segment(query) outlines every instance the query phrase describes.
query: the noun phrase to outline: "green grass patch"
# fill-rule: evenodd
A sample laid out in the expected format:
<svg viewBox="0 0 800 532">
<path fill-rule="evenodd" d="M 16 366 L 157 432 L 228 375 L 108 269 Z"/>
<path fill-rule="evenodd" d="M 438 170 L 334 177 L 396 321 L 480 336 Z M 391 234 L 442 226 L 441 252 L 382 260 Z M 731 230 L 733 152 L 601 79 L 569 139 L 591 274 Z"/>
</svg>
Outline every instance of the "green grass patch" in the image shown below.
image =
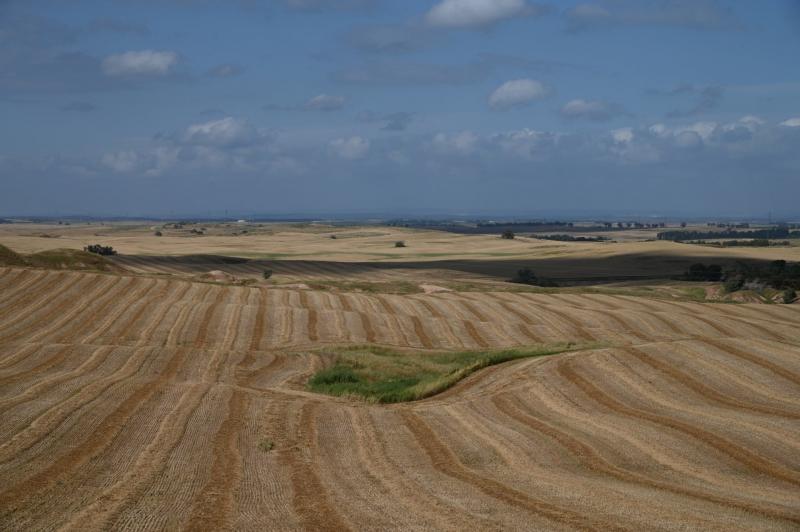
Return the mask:
<svg viewBox="0 0 800 532">
<path fill-rule="evenodd" d="M 322 350 L 334 359 L 333 365 L 314 374 L 308 382 L 308 389 L 314 392 L 337 396 L 350 397 L 378 403 L 393 403 L 419 400 L 442 392 L 469 375 L 483 368 L 513 360 L 544 356 L 597 346 L 598 344 L 561 343 L 557 344 L 503 350 L 427 352 L 398 350 L 382 347 L 366 345 Z"/>
<path fill-rule="evenodd" d="M 681 291 L 685 297 L 693 301 L 699 301 L 701 302 L 706 300 L 706 289 L 703 287 L 686 287 L 681 289 Z"/>
</svg>

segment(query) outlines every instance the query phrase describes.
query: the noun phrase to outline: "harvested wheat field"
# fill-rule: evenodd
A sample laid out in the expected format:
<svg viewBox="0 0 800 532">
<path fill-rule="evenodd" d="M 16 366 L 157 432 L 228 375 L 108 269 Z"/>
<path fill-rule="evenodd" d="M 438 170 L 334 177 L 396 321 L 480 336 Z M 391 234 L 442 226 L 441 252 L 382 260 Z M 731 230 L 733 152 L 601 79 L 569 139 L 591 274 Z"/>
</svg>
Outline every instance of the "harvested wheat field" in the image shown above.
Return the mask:
<svg viewBox="0 0 800 532">
<path fill-rule="evenodd" d="M 192 260 L 120 256 L 106 273 L 7 267 L 0 270 L 0 523 L 5 530 L 173 530 L 411 529 L 608 530 L 788 530 L 800 528 L 800 308 L 796 305 L 718 304 L 618 293 L 504 291 L 489 283 L 480 291 L 436 290 L 402 293 L 307 289 L 303 286 L 201 282 L 190 275 Z M 310 392 L 308 379 L 332 366 L 337 348 L 349 345 L 382 346 L 424 363 L 442 354 L 553 345 L 555 354 L 515 360 L 476 371 L 450 389 L 414 402 L 377 404 L 350 396 L 337 397 Z M 342 264 L 307 263 L 293 274 L 299 279 L 317 267 L 317 276 L 346 277 Z M 411 276 L 414 270 L 365 269 L 355 275 Z M 226 276 L 245 275 L 247 265 L 227 264 Z"/>
</svg>

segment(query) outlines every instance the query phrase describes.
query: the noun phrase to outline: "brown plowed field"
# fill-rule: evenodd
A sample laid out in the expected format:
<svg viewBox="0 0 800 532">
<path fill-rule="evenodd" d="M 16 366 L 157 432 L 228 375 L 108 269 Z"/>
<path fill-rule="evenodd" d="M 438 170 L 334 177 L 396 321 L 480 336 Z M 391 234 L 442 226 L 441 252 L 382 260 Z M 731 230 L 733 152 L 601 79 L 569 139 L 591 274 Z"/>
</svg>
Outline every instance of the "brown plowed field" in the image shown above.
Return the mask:
<svg viewBox="0 0 800 532">
<path fill-rule="evenodd" d="M 200 283 L 169 275 L 157 276 L 146 260 L 129 259 L 129 275 L 0 268 L 0 529 L 7 530 L 240 530 L 343 529 L 676 530 L 800 530 L 800 313 L 795 306 L 697 303 L 612 294 L 479 292 L 394 295 Z M 370 343 L 423 350 L 472 350 L 559 342 L 593 342 L 596 348 L 493 366 L 474 374 L 441 395 L 415 403 L 381 406 L 308 393 L 303 382 L 326 363 L 317 346 Z M 160 259 L 155 269 L 163 274 L 186 273 L 185 262 Z M 337 267 L 316 264 L 322 275 L 341 275 Z"/>
</svg>

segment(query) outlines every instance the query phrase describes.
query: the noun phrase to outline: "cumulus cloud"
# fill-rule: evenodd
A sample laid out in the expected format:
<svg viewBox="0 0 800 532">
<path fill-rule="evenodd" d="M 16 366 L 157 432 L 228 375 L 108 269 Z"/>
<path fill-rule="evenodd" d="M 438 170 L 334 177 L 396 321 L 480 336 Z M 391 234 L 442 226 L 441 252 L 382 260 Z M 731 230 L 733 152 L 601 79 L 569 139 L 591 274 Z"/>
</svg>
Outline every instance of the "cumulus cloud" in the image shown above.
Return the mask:
<svg viewBox="0 0 800 532">
<path fill-rule="evenodd" d="M 341 96 L 336 96 L 324 94 L 320 94 L 309 99 L 304 105 L 304 109 L 315 111 L 335 111 L 343 108 L 345 103 L 345 98 Z"/>
<path fill-rule="evenodd" d="M 141 50 L 143 51 L 131 51 L 106 57 L 102 63 L 103 72 L 108 76 L 117 77 L 150 76 L 158 77 L 170 74 L 179 62 L 179 56 L 176 52 L 168 51 Z"/>
<path fill-rule="evenodd" d="M 184 141 L 189 143 L 224 147 L 239 146 L 248 144 L 258 137 L 258 131 L 252 124 L 245 120 L 232 117 L 225 118 L 192 125 L 187 128 L 183 136 Z"/>
<path fill-rule="evenodd" d="M 347 138 L 340 138 L 332 140 L 329 145 L 331 151 L 340 157 L 347 160 L 356 160 L 365 157 L 369 151 L 370 147 L 370 141 L 360 136 L 354 136 Z"/>
<path fill-rule="evenodd" d="M 584 119 L 594 121 L 608 121 L 616 116 L 624 114 L 624 110 L 619 106 L 608 102 L 597 100 L 591 100 L 575 99 L 568 102 L 560 109 L 560 113 L 563 117 L 571 119 Z"/>
<path fill-rule="evenodd" d="M 549 90 L 540 81 L 529 79 L 519 79 L 506 82 L 493 91 L 489 97 L 488 103 L 491 108 L 497 110 L 505 110 L 516 107 L 527 105 L 534 101 L 545 97 L 549 94 Z"/>
<path fill-rule="evenodd" d="M 745 116 L 725 123 L 696 122 L 644 125 L 577 132 L 561 132 L 524 128 L 485 134 L 474 131 L 443 131 L 427 135 L 358 136 L 340 135 L 332 140 L 297 131 L 268 132 L 239 118 L 203 121 L 173 134 L 153 136 L 150 147 L 125 147 L 90 160 L 57 158 L 25 165 L 21 159 L 0 159 L 0 169 L 8 176 L 40 176 L 38 183 L 49 183 L 46 176 L 59 176 L 60 183 L 141 187 L 134 177 L 160 178 L 157 201 L 172 190 L 168 205 L 216 180 L 224 180 L 214 193 L 243 188 L 259 191 L 257 202 L 275 197 L 269 208 L 297 208 L 290 198 L 312 188 L 318 194 L 316 208 L 329 208 L 332 198 L 340 197 L 345 207 L 386 197 L 407 197 L 417 202 L 422 190 L 434 194 L 432 206 L 460 195 L 475 199 L 474 208 L 491 205 L 529 209 L 532 200 L 538 209 L 558 204 L 568 190 L 580 190 L 582 194 L 574 196 L 576 208 L 591 208 L 601 198 L 620 208 L 634 201 L 648 209 L 681 209 L 694 199 L 699 210 L 711 199 L 730 194 L 725 198 L 749 204 L 753 199 L 747 192 L 754 167 L 763 173 L 766 185 L 782 192 L 764 203 L 792 208 L 798 190 L 796 149 L 800 142 L 800 127 L 787 127 L 752 116 Z M 304 175 L 302 180 L 285 179 L 289 175 Z M 709 194 L 697 199 L 699 186 Z M 80 175 L 98 180 L 64 178 Z M 343 180 L 353 185 L 342 191 Z M 396 204 L 382 203 L 382 209 Z"/>
<path fill-rule="evenodd" d="M 613 26 L 662 26 L 685 27 L 696 29 L 734 29 L 742 26 L 730 8 L 723 7 L 717 0 L 601 0 L 603 1 L 581 3 L 566 11 L 567 27 L 572 31 L 587 30 Z"/>
<path fill-rule="evenodd" d="M 547 11 L 545 7 L 528 4 L 525 0 L 442 0 L 429 10 L 425 17 L 426 23 L 432 27 L 455 28 L 468 28 L 485 27 L 507 19 L 529 15 L 541 14 Z"/>
<path fill-rule="evenodd" d="M 800 117 L 796 117 L 794 118 L 790 118 L 780 123 L 781 126 L 788 127 L 800 127 Z"/>
<path fill-rule="evenodd" d="M 436 134 L 432 140 L 431 145 L 435 152 L 445 154 L 458 154 L 463 155 L 473 153 L 476 149 L 478 144 L 479 138 L 474 132 L 466 130 L 459 133 L 451 135 L 440 133 Z"/>
<path fill-rule="evenodd" d="M 135 170 L 139 170 L 142 166 L 142 156 L 137 152 L 129 150 L 124 150 L 106 154 L 102 158 L 102 163 L 112 170 L 119 173 L 131 172 Z"/>
</svg>

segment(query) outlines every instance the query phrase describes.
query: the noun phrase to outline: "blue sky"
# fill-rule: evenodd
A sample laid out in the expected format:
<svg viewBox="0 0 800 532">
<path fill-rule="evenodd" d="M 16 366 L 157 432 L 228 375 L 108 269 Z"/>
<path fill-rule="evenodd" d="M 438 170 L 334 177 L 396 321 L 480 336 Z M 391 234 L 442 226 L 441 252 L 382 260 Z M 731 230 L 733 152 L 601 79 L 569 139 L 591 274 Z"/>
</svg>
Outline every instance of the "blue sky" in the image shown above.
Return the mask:
<svg viewBox="0 0 800 532">
<path fill-rule="evenodd" d="M 0 1 L 0 214 L 99 214 L 144 215 L 244 213 L 503 213 L 533 216 L 572 213 L 763 216 L 769 211 L 786 216 L 800 216 L 800 2 L 789 0 L 605 0 L 534 2 L 523 0 L 241 0 Z"/>
</svg>

